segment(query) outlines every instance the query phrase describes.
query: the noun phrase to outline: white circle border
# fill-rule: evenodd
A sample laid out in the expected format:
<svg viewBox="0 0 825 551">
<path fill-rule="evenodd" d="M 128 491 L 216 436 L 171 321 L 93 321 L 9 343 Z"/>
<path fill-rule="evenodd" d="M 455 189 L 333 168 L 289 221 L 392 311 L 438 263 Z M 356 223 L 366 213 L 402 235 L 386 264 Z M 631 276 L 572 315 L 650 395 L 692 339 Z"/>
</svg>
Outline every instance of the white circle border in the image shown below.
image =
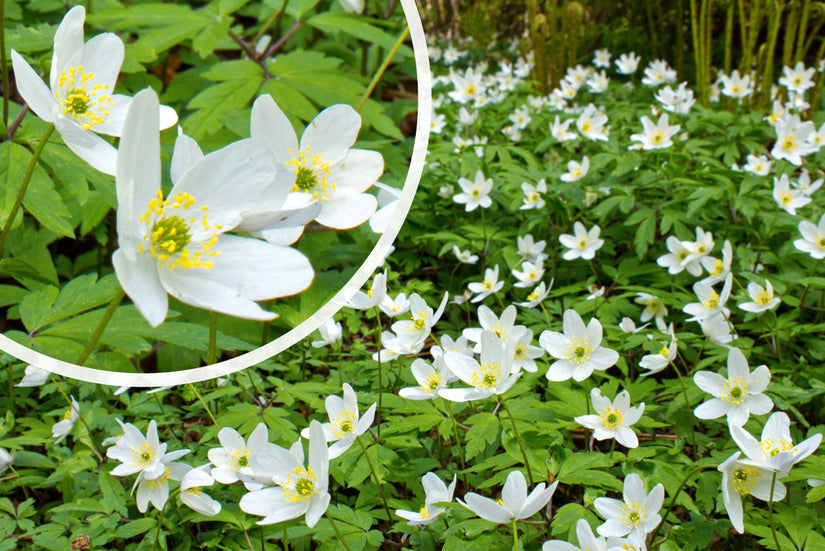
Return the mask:
<svg viewBox="0 0 825 551">
<path fill-rule="evenodd" d="M 306 320 L 280 337 L 263 346 L 237 357 L 209 365 L 177 372 L 153 373 L 132 373 L 108 371 L 90 368 L 55 359 L 24 346 L 0 333 L 0 350 L 52 373 L 88 382 L 115 386 L 148 387 L 169 386 L 204 381 L 245 369 L 275 356 L 306 337 L 342 308 L 355 292 L 363 286 L 369 277 L 379 266 L 398 234 L 411 206 L 423 172 L 429 139 L 432 110 L 432 81 L 426 42 L 423 26 L 414 0 L 400 0 L 409 29 L 415 57 L 418 94 L 418 113 L 412 158 L 402 191 L 391 220 L 375 246 L 364 262 L 347 283 L 323 306 Z"/>
</svg>

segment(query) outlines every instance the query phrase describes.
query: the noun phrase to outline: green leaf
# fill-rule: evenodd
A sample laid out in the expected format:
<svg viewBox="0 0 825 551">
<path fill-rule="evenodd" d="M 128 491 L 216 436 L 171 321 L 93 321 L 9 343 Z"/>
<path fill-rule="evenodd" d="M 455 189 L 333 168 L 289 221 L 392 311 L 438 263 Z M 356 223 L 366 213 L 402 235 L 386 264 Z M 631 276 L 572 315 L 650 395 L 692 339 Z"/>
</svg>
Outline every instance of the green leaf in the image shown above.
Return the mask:
<svg viewBox="0 0 825 551">
<path fill-rule="evenodd" d="M 327 33 L 333 33 L 341 31 L 353 37 L 379 45 L 388 50 L 392 49 L 398 38 L 385 32 L 379 28 L 369 23 L 367 18 L 351 13 L 329 11 L 315 15 L 306 20 L 306 23 Z M 395 54 L 397 59 L 413 56 L 412 48 L 403 44 Z"/>
<path fill-rule="evenodd" d="M 116 276 L 111 274 L 98 281 L 96 274 L 86 274 L 78 277 L 70 281 L 64 286 L 49 312 L 42 316 L 38 326 L 32 330 L 37 330 L 44 326 L 75 315 L 109 302 L 114 298 L 120 286 Z"/>
<path fill-rule="evenodd" d="M 220 21 L 216 21 L 202 29 L 192 40 L 192 44 L 194 51 L 204 59 L 205 59 L 215 51 L 221 42 L 227 38 L 227 34 L 233 21 L 230 17 Z"/>
<path fill-rule="evenodd" d="M 37 166 L 34 171 L 27 190 L 23 200 L 23 206 L 31 214 L 44 226 L 56 234 L 68 237 L 74 237 L 73 226 L 71 222 L 71 215 L 62 198 L 55 190 L 52 182 L 42 167 Z"/>
<path fill-rule="evenodd" d="M 20 308 L 21 320 L 29 333 L 33 333 L 35 330 L 43 325 L 42 320 L 47 317 L 58 295 L 58 289 L 52 286 L 44 286 L 28 295 L 21 301 Z"/>
<path fill-rule="evenodd" d="M 121 539 L 127 539 L 149 531 L 157 525 L 156 521 L 151 518 L 141 518 L 130 522 L 126 523 L 118 527 L 115 534 L 116 538 Z"/>
<path fill-rule="evenodd" d="M 245 107 L 259 90 L 260 80 L 243 78 L 219 83 L 207 88 L 195 96 L 189 103 L 188 108 L 196 111 L 186 119 L 185 126 L 187 132 L 192 138 L 197 140 L 214 133 L 222 127 L 221 117 L 227 114 L 229 110 Z"/>
</svg>

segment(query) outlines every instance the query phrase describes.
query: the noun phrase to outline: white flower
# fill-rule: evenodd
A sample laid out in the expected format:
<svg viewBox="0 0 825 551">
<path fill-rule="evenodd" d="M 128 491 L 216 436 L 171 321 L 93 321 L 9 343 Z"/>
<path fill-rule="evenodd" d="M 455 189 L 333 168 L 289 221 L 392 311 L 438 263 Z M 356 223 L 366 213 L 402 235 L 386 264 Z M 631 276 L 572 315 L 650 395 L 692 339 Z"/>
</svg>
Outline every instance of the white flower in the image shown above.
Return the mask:
<svg viewBox="0 0 825 551">
<path fill-rule="evenodd" d="M 471 388 L 452 388 L 439 390 L 439 396 L 450 401 L 462 402 L 483 399 L 493 395 L 500 395 L 510 389 L 520 376 L 520 370 L 513 365 L 514 353 L 514 347 L 511 343 L 503 344 L 493 332 L 484 330 L 481 335 L 480 341 L 481 347 L 480 362 L 457 351 L 448 351 L 444 353 L 444 363 L 458 377 Z"/>
<path fill-rule="evenodd" d="M 727 361 L 728 371 L 727 379 L 713 372 L 699 371 L 694 376 L 694 381 L 698 387 L 715 397 L 697 407 L 693 413 L 700 419 L 716 419 L 726 414 L 729 425 L 743 426 L 751 414 L 760 415 L 768 413 L 773 407 L 773 401 L 763 394 L 769 384 L 771 375 L 767 366 L 761 365 L 751 372 L 744 356 L 738 348 L 730 348 Z"/>
<path fill-rule="evenodd" d="M 480 340 L 481 336 L 484 331 L 491 331 L 504 344 L 510 343 L 514 346 L 524 333 L 528 331 L 525 325 L 515 325 L 516 317 L 516 308 L 512 305 L 505 308 L 500 317 L 497 317 L 490 308 L 485 305 L 481 305 L 478 309 L 478 317 L 481 328 L 465 328 L 462 333 L 463 337 L 470 341 L 477 343 L 474 348 L 474 352 L 480 352 L 481 348 Z"/>
<path fill-rule="evenodd" d="M 576 121 L 576 125 L 580 133 L 585 137 L 592 140 L 603 141 L 609 140 L 604 132 L 605 124 L 609 118 L 604 114 L 599 112 L 593 104 L 589 104 L 580 115 Z"/>
<path fill-rule="evenodd" d="M 353 148 L 361 126 L 361 117 L 352 107 L 342 104 L 329 107 L 317 115 L 304 131 L 299 141 L 292 124 L 270 95 L 262 95 L 255 102 L 250 118 L 250 130 L 252 138 L 264 144 L 274 160 L 276 168 L 294 172 L 294 183 L 285 200 L 285 208 L 304 208 L 314 205 L 321 208 L 314 220 L 322 225 L 337 229 L 347 229 L 360 226 L 374 214 L 378 205 L 376 197 L 366 192 L 382 175 L 384 167 L 383 156 L 378 152 Z"/>
<path fill-rule="evenodd" d="M 581 163 L 581 164 L 572 160 L 568 162 L 568 172 L 564 174 L 560 177 L 562 181 L 570 183 L 575 182 L 583 178 L 587 174 L 589 167 L 589 159 L 585 155 Z"/>
<path fill-rule="evenodd" d="M 453 252 L 460 263 L 473 264 L 477 263 L 479 256 L 474 254 L 469 250 L 461 250 L 457 245 L 453 245 Z"/>
<path fill-rule="evenodd" d="M 816 434 L 794 446 L 790 433 L 790 420 L 787 414 L 783 412 L 776 412 L 768 418 L 762 431 L 761 440 L 757 441 L 753 436 L 742 427 L 734 425 L 730 426 L 731 436 L 747 457 L 743 462 L 763 469 L 770 472 L 778 473 L 777 478 L 785 478 L 793 466 L 816 451 L 822 440 L 822 434 Z"/>
<path fill-rule="evenodd" d="M 214 478 L 205 472 L 206 465 L 198 468 L 192 468 L 181 477 L 180 482 L 180 496 L 183 503 L 193 510 L 205 516 L 216 516 L 221 510 L 221 504 L 206 494 L 202 492 L 202 488 L 206 486 L 211 486 L 214 482 Z"/>
<path fill-rule="evenodd" d="M 64 414 L 61 420 L 52 426 L 52 437 L 56 438 L 55 443 L 56 444 L 66 438 L 73 428 L 79 416 L 79 405 L 73 396 L 71 398 L 71 406 Z"/>
<path fill-rule="evenodd" d="M 634 300 L 635 304 L 645 305 L 640 320 L 642 322 L 646 322 L 654 317 L 663 318 L 667 315 L 668 311 L 663 301 L 657 297 L 648 293 L 640 292 L 636 292 L 637 296 Z"/>
<path fill-rule="evenodd" d="M 801 221 L 798 227 L 803 239 L 798 239 L 794 241 L 794 247 L 800 251 L 808 253 L 815 259 L 820 259 L 825 258 L 825 214 L 823 214 L 817 226 L 806 220 Z"/>
<path fill-rule="evenodd" d="M 693 243 L 687 241 L 683 242 L 674 236 L 669 236 L 666 241 L 666 245 L 670 253 L 661 256 L 657 258 L 657 264 L 668 269 L 668 272 L 673 275 L 677 274 L 686 269 L 688 272 L 697 277 L 702 274 L 702 266 L 699 259 L 692 254 Z"/>
<path fill-rule="evenodd" d="M 343 384 L 343 399 L 334 395 L 328 396 L 325 401 L 325 408 L 330 421 L 321 425 L 327 442 L 334 442 L 329 448 L 329 459 L 335 459 L 344 453 L 355 442 L 356 438 L 367 431 L 373 423 L 377 404 L 372 404 L 360 417 L 357 400 L 357 396 L 352 388 L 347 382 Z M 305 439 L 310 437 L 310 429 L 304 429 L 301 434 Z"/>
<path fill-rule="evenodd" d="M 343 333 L 343 329 L 341 323 L 335 321 L 332 317 L 323 323 L 318 329 L 322 340 L 312 342 L 311 345 L 314 348 L 319 348 L 331 345 L 341 340 Z"/>
<path fill-rule="evenodd" d="M 452 502 L 457 480 L 456 474 L 448 489 L 444 482 L 433 472 L 429 472 L 422 477 L 422 483 L 425 493 L 425 504 L 419 512 L 400 510 L 395 511 L 396 515 L 408 521 L 407 525 L 414 526 L 428 525 L 434 522 L 437 518 L 445 509 L 435 505 L 436 503 Z"/>
<path fill-rule="evenodd" d="M 474 210 L 478 207 L 487 208 L 492 205 L 492 200 L 489 195 L 493 185 L 493 179 L 485 179 L 484 175 L 479 169 L 475 177 L 475 181 L 471 181 L 465 178 L 459 178 L 458 184 L 463 191 L 453 197 L 454 202 L 461 204 L 465 204 L 465 211 L 469 212 Z"/>
<path fill-rule="evenodd" d="M 822 186 L 825 179 L 820 178 L 813 182 L 812 183 L 808 171 L 803 171 L 796 182 L 790 182 L 794 187 L 809 197 Z M 823 123 L 823 127 L 825 127 L 825 123 Z"/>
<path fill-rule="evenodd" d="M 604 537 L 595 537 L 589 524 L 586 519 L 579 519 L 576 524 L 576 533 L 578 541 L 578 547 L 566 542 L 559 540 L 554 540 L 545 542 L 542 547 L 542 551 L 607 551 L 607 542 Z"/>
<path fill-rule="evenodd" d="M 117 167 L 117 150 L 95 133 L 121 137 L 126 113 L 132 100 L 129 96 L 113 93 L 124 55 L 123 41 L 113 33 L 100 34 L 83 44 L 83 31 L 85 11 L 83 6 L 76 6 L 67 13 L 55 33 L 50 75 L 50 90 L 37 74 L 15 50 L 10 50 L 18 90 L 33 112 L 44 121 L 53 123 L 68 147 L 91 166 L 105 174 L 114 175 Z M 156 130 L 168 128 L 177 122 L 177 114 L 171 107 L 155 105 L 154 109 L 160 114 L 152 119 L 158 122 Z"/>
<path fill-rule="evenodd" d="M 165 468 L 165 464 L 181 457 L 189 452 L 189 450 L 182 450 L 166 453 L 166 443 L 160 443 L 157 432 L 157 425 L 154 419 L 150 421 L 147 429 L 146 436 L 134 425 L 130 423 L 124 423 L 118 420 L 123 432 L 114 445 L 107 449 L 107 457 L 122 462 L 110 472 L 114 476 L 127 476 L 133 474 L 140 473 L 139 479 L 155 479 L 162 475 Z"/>
<path fill-rule="evenodd" d="M 643 132 L 640 134 L 634 134 L 630 136 L 631 141 L 638 141 L 641 145 L 642 149 L 649 150 L 656 149 L 667 148 L 673 145 L 672 137 L 681 129 L 680 125 L 668 125 L 668 113 L 663 113 L 659 118 L 655 126 L 647 116 L 642 116 L 641 120 L 643 127 Z"/>
<path fill-rule="evenodd" d="M 341 5 L 343 9 L 347 12 L 354 13 L 363 13 L 365 6 L 365 0 L 340 0 Z"/>
<path fill-rule="evenodd" d="M 744 171 L 763 176 L 769 174 L 773 163 L 766 155 L 762 155 L 756 156 L 750 153 L 747 157 L 747 163 L 742 168 Z"/>
<path fill-rule="evenodd" d="M 600 71 L 600 72 L 592 74 L 585 82 L 591 93 L 597 94 L 606 91 L 609 85 L 609 80 L 604 70 Z"/>
<path fill-rule="evenodd" d="M 760 313 L 765 311 L 774 309 L 782 301 L 778 298 L 774 298 L 773 288 L 770 282 L 766 280 L 766 286 L 763 287 L 754 282 L 748 284 L 747 290 L 753 302 L 745 302 L 739 304 L 739 308 L 746 311 L 756 313 Z"/>
<path fill-rule="evenodd" d="M 595 67 L 604 68 L 610 68 L 611 54 L 608 49 L 597 49 L 594 53 L 594 59 L 593 63 Z"/>
<path fill-rule="evenodd" d="M 774 178 L 773 196 L 779 207 L 792 215 L 796 215 L 796 209 L 806 205 L 813 200 L 800 190 L 791 190 L 789 179 L 787 174 L 783 174 L 778 178 Z"/>
<path fill-rule="evenodd" d="M 729 343 L 738 338 L 730 321 L 721 313 L 717 313 L 703 320 L 697 320 L 704 335 L 711 341 L 726 347 L 730 348 Z"/>
<path fill-rule="evenodd" d="M 262 488 L 261 473 L 256 473 L 252 467 L 254 457 L 265 450 L 269 446 L 267 426 L 263 423 L 259 423 L 250 435 L 248 441 L 244 441 L 243 437 L 234 429 L 224 426 L 218 433 L 218 438 L 222 447 L 209 449 L 207 455 L 211 463 L 215 466 L 211 471 L 211 476 L 221 484 L 232 484 L 242 480 L 248 491 Z"/>
<path fill-rule="evenodd" d="M 418 352 L 429 335 L 433 327 L 442 315 L 449 297 L 448 291 L 443 297 L 439 306 L 435 312 L 428 305 L 417 293 L 410 294 L 409 300 L 411 320 L 403 320 L 393 323 L 392 330 L 398 337 L 399 344 L 404 348 Z"/>
<path fill-rule="evenodd" d="M 709 318 L 715 314 L 720 313 L 726 318 L 729 316 L 729 311 L 725 306 L 731 292 L 732 284 L 732 274 L 729 273 L 725 280 L 721 294 L 716 293 L 710 285 L 701 281 L 694 284 L 693 289 L 700 302 L 687 304 L 682 311 L 693 316 L 686 321 L 703 321 Z"/>
<path fill-rule="evenodd" d="M 623 493 L 623 501 L 609 498 L 596 498 L 594 505 L 599 514 L 607 520 L 597 528 L 599 535 L 623 537 L 631 534 L 643 540 L 647 534 L 656 528 L 662 519 L 658 512 L 662 506 L 664 498 L 664 489 L 662 484 L 657 484 L 650 493 L 646 493 L 643 481 L 637 474 L 631 473 L 625 477 Z"/>
<path fill-rule="evenodd" d="M 499 266 L 495 264 L 494 268 L 486 268 L 484 278 L 481 282 L 472 282 L 468 284 L 468 289 L 477 295 L 470 301 L 474 303 L 479 302 L 502 289 L 504 285 L 504 281 L 498 281 L 499 275 Z"/>
<path fill-rule="evenodd" d="M 740 534 L 744 533 L 743 511 L 741 497 L 751 495 L 764 501 L 771 500 L 770 488 L 772 481 L 772 476 L 768 471 L 738 460 L 742 452 L 736 452 L 716 469 L 722 473 L 722 495 L 724 504 L 732 525 Z M 783 483 L 779 481 L 775 481 L 772 501 L 781 501 L 786 496 L 786 489 Z"/>
<path fill-rule="evenodd" d="M 394 317 L 403 314 L 409 310 L 409 301 L 408 301 L 405 293 L 399 293 L 393 300 L 388 293 L 379 307 L 388 317 Z"/>
<path fill-rule="evenodd" d="M 535 242 L 533 237 L 530 233 L 526 235 L 517 237 L 517 247 L 520 257 L 537 263 L 540 258 L 546 258 L 546 256 L 543 252 L 546 246 L 546 241 L 542 240 Z"/>
<path fill-rule="evenodd" d="M 31 387 L 43 385 L 49 378 L 50 372 L 31 364 L 26 366 L 24 376 L 19 383 L 14 386 L 21 387 Z"/>
<path fill-rule="evenodd" d="M 627 75 L 633 74 L 637 69 L 641 58 L 633 52 L 629 54 L 622 54 L 615 62 L 615 64 L 619 73 Z"/>
<path fill-rule="evenodd" d="M 546 180 L 540 179 L 535 186 L 527 182 L 522 182 L 522 190 L 524 194 L 524 202 L 520 209 L 521 210 L 538 209 L 544 208 L 545 202 L 541 195 L 542 194 L 547 192 Z"/>
<path fill-rule="evenodd" d="M 471 492 L 464 496 L 465 501 L 457 501 L 480 517 L 493 523 L 504 524 L 517 520 L 523 520 L 531 517 L 549 502 L 558 484 L 558 480 L 545 488 L 544 482 L 538 484 L 528 496 L 527 489 L 527 483 L 523 474 L 516 470 L 508 475 L 501 493 L 501 504 L 496 501 Z"/>
<path fill-rule="evenodd" d="M 548 296 L 550 288 L 552 288 L 553 281 L 552 279 L 550 285 L 547 287 L 543 281 L 527 296 L 525 301 L 514 303 L 517 305 L 526 308 L 534 308 L 537 306 Z"/>
<path fill-rule="evenodd" d="M 433 399 L 439 396 L 438 392 L 446 386 L 451 379 L 454 378 L 452 373 L 443 361 L 443 355 L 439 355 L 432 364 L 428 363 L 425 359 L 418 358 L 412 362 L 411 369 L 413 375 L 419 385 L 418 387 L 407 387 L 400 389 L 399 395 L 405 398 L 415 400 L 424 400 Z"/>
<path fill-rule="evenodd" d="M 513 114 L 509 115 L 509 119 L 513 124 L 514 128 L 521 130 L 525 129 L 531 120 L 532 120 L 529 114 L 527 106 L 526 105 L 514 110 Z"/>
<path fill-rule="evenodd" d="M 376 307 L 383 302 L 386 295 L 386 281 L 387 275 L 386 271 L 375 275 L 371 286 L 366 292 L 358 291 L 350 298 L 346 305 L 347 307 L 359 310 L 367 310 Z"/>
<path fill-rule="evenodd" d="M 663 60 L 653 60 L 644 71 L 644 76 L 641 81 L 642 84 L 653 87 L 664 83 L 675 82 L 676 78 L 676 72 Z"/>
<path fill-rule="evenodd" d="M 678 114 L 685 114 L 689 113 L 690 109 L 695 102 L 693 91 L 687 88 L 687 83 L 683 82 L 675 91 L 669 86 L 660 89 L 654 97 L 659 101 L 664 110 Z"/>
<path fill-rule="evenodd" d="M 449 78 L 455 89 L 448 93 L 449 97 L 458 103 L 465 104 L 469 102 L 475 101 L 484 96 L 486 88 L 483 82 L 483 76 L 482 72 L 469 68 L 462 74 L 451 71 Z"/>
<path fill-rule="evenodd" d="M 157 96 L 153 90 L 146 89 L 135 96 L 127 114 L 120 146 L 116 182 L 119 207 L 117 211 L 118 248 L 113 255 L 113 264 L 121 285 L 150 324 L 156 326 L 163 322 L 168 310 L 167 292 L 186 304 L 249 319 L 270 320 L 277 316 L 264 310 L 255 302 L 299 293 L 310 285 L 315 274 L 307 258 L 301 253 L 285 246 L 275 245 L 256 239 L 225 234 L 240 223 L 244 213 L 269 186 L 274 172 L 273 161 L 263 146 L 253 140 L 237 142 L 198 160 L 181 175 L 165 199 L 161 190 L 160 147 L 157 126 Z"/>
<path fill-rule="evenodd" d="M 545 272 L 542 259 L 535 263 L 525 260 L 521 266 L 521 271 L 515 269 L 511 270 L 514 277 L 519 280 L 514 286 L 520 288 L 529 287 L 540 281 Z"/>
<path fill-rule="evenodd" d="M 623 317 L 619 324 L 619 328 L 624 332 L 629 334 L 633 334 L 637 333 L 646 327 L 650 323 L 647 323 L 636 329 L 635 322 L 631 318 L 627 317 Z"/>
<path fill-rule="evenodd" d="M 810 68 L 806 69 L 804 63 L 799 60 L 794 68 L 788 67 L 783 67 L 783 76 L 778 79 L 778 83 L 784 86 L 790 91 L 799 94 L 803 94 L 808 89 L 814 86 L 813 76 L 815 72 L 815 68 Z"/>
<path fill-rule="evenodd" d="M 550 367 L 546 375 L 549 381 L 563 381 L 572 378 L 577 381 L 582 381 L 586 379 L 596 370 L 605 370 L 616 363 L 619 356 L 616 351 L 600 346 L 602 339 L 602 326 L 596 318 L 592 318 L 586 328 L 581 317 L 575 310 L 565 310 L 563 317 L 563 333 L 553 332 L 546 330 L 540 335 L 539 342 L 542 347 L 557 360 Z"/>
<path fill-rule="evenodd" d="M 401 196 L 402 190 L 379 182 L 375 182 L 375 186 L 379 189 L 377 198 L 378 204 L 378 209 L 370 217 L 368 222 L 371 230 L 375 233 L 382 234 L 394 217 Z"/>
<path fill-rule="evenodd" d="M 701 258 L 701 264 L 709 273 L 708 277 L 702 280 L 705 284 L 712 285 L 724 280 L 731 271 L 732 257 L 732 247 L 729 240 L 726 240 L 723 245 L 722 255 L 722 259 L 718 259 L 708 256 Z"/>
<path fill-rule="evenodd" d="M 665 369 L 675 358 L 677 353 L 678 347 L 675 337 L 673 337 L 669 346 L 663 346 L 659 353 L 645 355 L 640 361 L 640 366 L 647 371 L 639 376 L 648 376 L 659 372 Z"/>
<path fill-rule="evenodd" d="M 312 420 L 309 429 L 309 449 L 308 466 L 304 467 L 304 454 L 299 440 L 288 452 L 284 450 L 277 452 L 273 451 L 257 459 L 259 463 L 263 463 L 264 469 L 275 473 L 272 478 L 279 486 L 274 488 L 266 488 L 248 493 L 241 498 L 239 505 L 241 510 L 249 514 L 266 517 L 256 523 L 260 525 L 268 525 L 293 519 L 304 515 L 308 527 L 312 528 L 326 511 L 331 498 L 328 492 L 329 476 L 329 457 L 324 435 L 324 430 L 318 421 Z"/>
<path fill-rule="evenodd" d="M 585 260 L 590 260 L 594 258 L 595 254 L 604 244 L 604 240 L 599 238 L 600 231 L 600 227 L 596 225 L 588 231 L 581 222 L 577 221 L 574 224 L 574 235 L 566 234 L 559 235 L 559 240 L 563 246 L 570 248 L 563 255 L 564 260 L 573 260 L 577 258 L 581 258 Z"/>
<path fill-rule="evenodd" d="M 625 390 L 619 393 L 613 401 L 603 397 L 599 388 L 594 388 L 591 392 L 591 400 L 596 414 L 577 416 L 574 420 L 583 426 L 594 431 L 593 436 L 599 441 L 614 437 L 619 443 L 627 448 L 638 448 L 638 438 L 630 426 L 634 424 L 640 419 L 644 409 L 644 402 L 637 407 L 630 407 L 630 394 Z"/>
<path fill-rule="evenodd" d="M 801 122 L 798 115 L 784 115 L 774 127 L 778 138 L 770 154 L 775 159 L 785 159 L 793 165 L 798 166 L 802 165 L 802 157 L 811 153 L 815 153 L 819 149 L 818 145 L 807 142 L 809 135 L 814 132 L 814 124 L 809 121 Z"/>
<path fill-rule="evenodd" d="M 453 184 L 444 184 L 439 187 L 438 196 L 447 199 L 451 199 L 455 193 Z"/>
<path fill-rule="evenodd" d="M 734 70 L 730 76 L 720 74 L 720 78 L 722 85 L 721 94 L 733 98 L 744 98 L 750 96 L 754 90 L 754 86 L 749 75 L 740 76 L 738 70 Z"/>
<path fill-rule="evenodd" d="M 559 117 L 557 114 L 555 120 L 550 126 L 551 135 L 557 140 L 561 142 L 566 141 L 574 140 L 578 139 L 578 134 L 569 131 L 568 129 L 573 120 L 574 119 L 569 119 L 561 123 Z"/>
</svg>

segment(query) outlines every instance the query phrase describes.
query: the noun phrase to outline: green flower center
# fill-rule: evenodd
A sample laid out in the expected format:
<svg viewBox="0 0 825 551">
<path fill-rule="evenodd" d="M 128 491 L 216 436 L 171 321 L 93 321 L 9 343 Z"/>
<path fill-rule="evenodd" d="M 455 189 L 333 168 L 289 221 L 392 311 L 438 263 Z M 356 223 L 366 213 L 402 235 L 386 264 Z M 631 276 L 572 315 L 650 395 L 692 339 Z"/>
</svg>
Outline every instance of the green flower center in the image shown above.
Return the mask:
<svg viewBox="0 0 825 551">
<path fill-rule="evenodd" d="M 336 189 L 336 183 L 327 181 L 331 173 L 329 163 L 323 160 L 320 155 L 311 155 L 311 148 L 308 147 L 305 152 L 299 150 L 293 158 L 286 162 L 286 166 L 292 168 L 297 176 L 291 191 L 311 194 L 314 201 L 328 201 L 330 192 Z M 287 151 L 292 153 L 291 149 Z"/>
</svg>

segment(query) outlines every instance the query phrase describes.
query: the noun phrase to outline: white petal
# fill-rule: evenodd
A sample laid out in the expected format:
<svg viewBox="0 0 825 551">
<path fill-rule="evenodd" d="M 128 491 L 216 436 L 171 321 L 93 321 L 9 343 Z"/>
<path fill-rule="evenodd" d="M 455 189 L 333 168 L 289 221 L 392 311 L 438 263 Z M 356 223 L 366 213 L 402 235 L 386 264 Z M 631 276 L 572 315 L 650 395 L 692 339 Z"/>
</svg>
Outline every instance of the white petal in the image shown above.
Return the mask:
<svg viewBox="0 0 825 551">
<path fill-rule="evenodd" d="M 61 72 L 75 66 L 80 65 L 83 48 L 83 28 L 85 17 L 85 8 L 81 6 L 76 6 L 65 15 L 54 36 L 54 46 L 50 76 L 51 89 L 56 91 L 59 77 Z"/>
<path fill-rule="evenodd" d="M 80 63 L 83 67 L 84 72 L 93 74 L 94 81 L 103 84 L 110 84 L 110 90 L 114 88 L 124 57 L 124 45 L 120 37 L 112 33 L 103 33 L 92 38 L 83 46 Z"/>
<path fill-rule="evenodd" d="M 350 105 L 338 104 L 324 110 L 308 125 L 301 138 L 301 151 L 308 154 L 307 149 L 311 147 L 311 154 L 320 154 L 324 160 L 333 164 L 338 162 L 344 158 L 349 148 L 354 144 L 361 126 L 361 117 Z"/>
<path fill-rule="evenodd" d="M 377 182 L 384 170 L 384 163 L 382 155 L 378 152 L 358 149 L 351 149 L 343 160 L 332 167 L 332 179 L 336 184 L 337 189 L 349 192 L 364 192 Z"/>
<path fill-rule="evenodd" d="M 204 156 L 203 152 L 195 140 L 181 132 L 176 139 L 172 157 L 170 171 L 173 184 L 177 183 L 185 172 L 191 167 L 201 160 Z"/>
<path fill-rule="evenodd" d="M 31 110 L 40 118 L 47 122 L 53 122 L 53 110 L 56 105 L 55 99 L 49 89 L 38 75 L 18 53 L 12 49 L 11 56 L 17 89 Z"/>
<path fill-rule="evenodd" d="M 250 129 L 252 137 L 263 142 L 279 164 L 284 164 L 293 158 L 298 148 L 298 141 L 297 136 L 291 124 L 286 116 L 270 95 L 262 95 L 254 102 L 250 118 Z"/>
<path fill-rule="evenodd" d="M 368 220 L 377 209 L 377 201 L 374 196 L 363 193 L 346 195 L 338 195 L 330 198 L 329 202 L 323 202 L 321 211 L 316 218 L 319 224 L 336 229 L 349 229 L 359 226 Z"/>
<path fill-rule="evenodd" d="M 82 128 L 71 119 L 61 116 L 54 118 L 54 123 L 65 144 L 77 155 L 98 171 L 110 175 L 115 175 L 117 166 L 117 151 L 113 146 L 91 131 Z"/>
<path fill-rule="evenodd" d="M 132 300 L 138 310 L 154 328 L 164 321 L 168 310 L 168 301 L 166 292 L 158 277 L 156 260 L 149 255 L 138 255 L 134 260 L 130 260 L 127 255 L 123 253 L 122 249 L 117 249 L 113 255 L 112 260 L 115 271 L 122 288 Z"/>
</svg>

